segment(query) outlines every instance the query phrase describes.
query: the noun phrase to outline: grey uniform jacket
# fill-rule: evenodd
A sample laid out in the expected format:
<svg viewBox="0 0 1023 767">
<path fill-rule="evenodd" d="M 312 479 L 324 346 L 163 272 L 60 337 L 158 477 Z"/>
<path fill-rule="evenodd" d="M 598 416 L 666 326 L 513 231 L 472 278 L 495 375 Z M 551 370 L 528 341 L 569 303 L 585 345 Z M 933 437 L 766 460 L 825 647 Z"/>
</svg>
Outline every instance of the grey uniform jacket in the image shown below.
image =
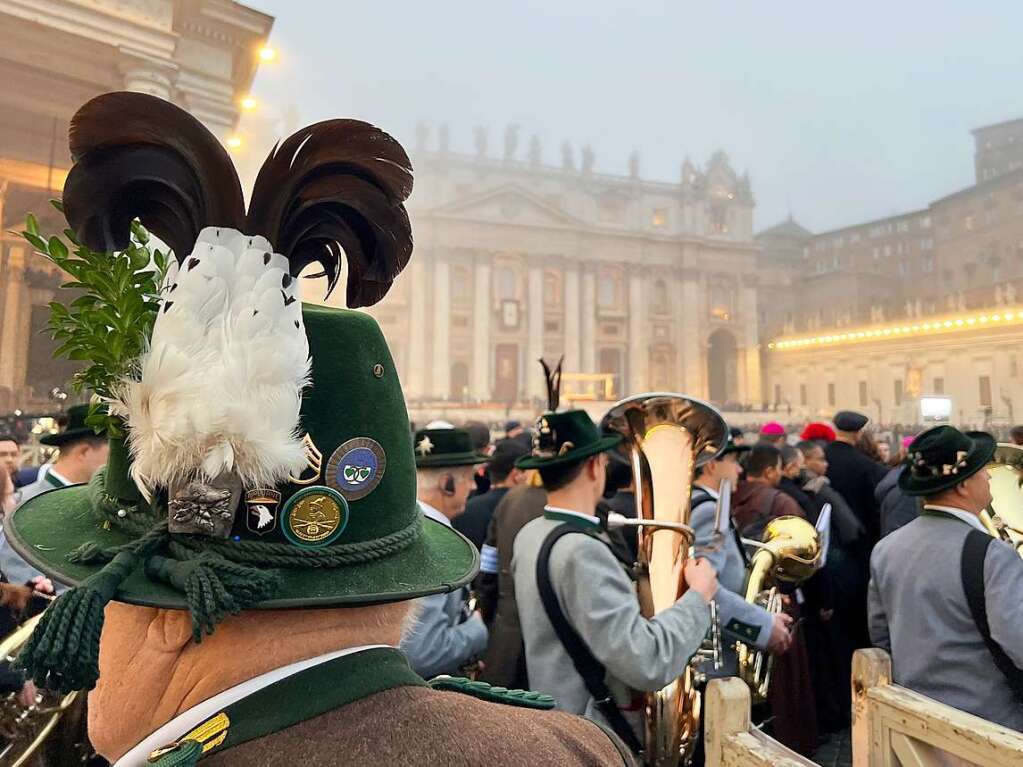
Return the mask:
<svg viewBox="0 0 1023 767">
<path fill-rule="evenodd" d="M 552 547 L 549 563 L 551 581 L 563 613 L 597 659 L 607 668 L 607 683 L 617 703 L 625 710 L 631 706 L 634 690 L 647 691 L 658 689 L 680 675 L 701 643 L 710 625 L 709 607 L 700 594 L 690 590 L 670 608 L 647 620 L 641 615 L 635 586 L 617 559 L 601 541 L 586 533 L 564 535 Z M 522 629 L 530 689 L 553 695 L 559 708 L 608 724 L 595 708 L 591 697 L 549 622 L 540 598 L 535 577 L 537 557 L 544 540 L 561 522 L 541 517 L 526 524 L 515 538 L 512 568 L 517 603 Z M 639 723 L 639 711 L 624 712 L 635 728 Z"/>
<path fill-rule="evenodd" d="M 751 644 L 759 649 L 767 649 L 774 617 L 764 608 L 749 603 L 744 599 L 746 575 L 746 565 L 731 528 L 718 541 L 715 529 L 716 494 L 704 487 L 702 492 L 711 497 L 694 505 L 690 522 L 696 533 L 695 545 L 697 555 L 708 560 L 717 573 L 719 588 L 715 598 L 722 635 L 723 655 L 721 668 L 715 671 L 710 663 L 705 664 L 702 670 L 712 677 L 731 676 L 737 674 L 737 657 L 733 646 L 736 640 Z"/>
<path fill-rule="evenodd" d="M 882 539 L 872 552 L 869 594 L 869 626 L 872 643 L 891 652 L 894 682 L 951 706 L 1019 731 L 1023 729 L 1023 707 L 1018 703 L 975 626 L 962 588 L 960 561 L 965 539 L 971 528 L 967 522 L 924 514 Z M 995 540 L 988 547 L 984 571 L 986 607 L 992 637 L 1019 668 L 1023 666 L 1023 561 L 1009 544 Z"/>
<path fill-rule="evenodd" d="M 417 600 L 418 615 L 417 619 L 402 639 L 399 646 L 408 658 L 411 668 L 422 677 L 428 678 L 442 674 L 459 675 L 461 666 L 483 653 L 486 647 L 488 634 L 486 626 L 478 614 L 467 615 L 466 607 L 468 591 L 465 587 L 448 593 L 428 596 Z M 450 526 L 450 522 L 437 512 L 421 503 L 421 507 L 427 516 Z"/>
</svg>

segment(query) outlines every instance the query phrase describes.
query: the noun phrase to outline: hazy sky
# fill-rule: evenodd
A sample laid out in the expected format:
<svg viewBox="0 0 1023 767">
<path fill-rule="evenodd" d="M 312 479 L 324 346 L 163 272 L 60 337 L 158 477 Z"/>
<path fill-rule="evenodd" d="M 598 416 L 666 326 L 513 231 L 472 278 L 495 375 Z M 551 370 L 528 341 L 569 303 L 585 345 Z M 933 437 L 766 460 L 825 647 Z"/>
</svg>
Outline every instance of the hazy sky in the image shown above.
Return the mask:
<svg viewBox="0 0 1023 767">
<path fill-rule="evenodd" d="M 625 173 L 629 152 L 639 150 L 643 177 L 675 181 L 686 154 L 702 165 L 716 148 L 725 149 L 737 170 L 749 169 L 757 202 L 758 230 L 792 214 L 809 229 L 820 231 L 912 209 L 973 182 L 973 127 L 1023 115 L 1023 4 L 1017 0 L 864 1 L 849 3 L 791 0 L 749 2 L 525 0 L 517 2 L 373 2 L 310 0 L 252 0 L 251 5 L 276 16 L 272 37 L 281 59 L 259 73 L 253 90 L 271 113 L 293 104 L 303 124 L 334 115 L 371 120 L 411 146 L 418 119 L 450 123 L 453 149 L 471 151 L 473 126 L 488 125 L 492 155 L 500 152 L 507 123 L 521 124 L 520 154 L 533 132 L 541 137 L 546 162 L 559 162 L 561 141 L 593 145 L 598 172 Z"/>
</svg>

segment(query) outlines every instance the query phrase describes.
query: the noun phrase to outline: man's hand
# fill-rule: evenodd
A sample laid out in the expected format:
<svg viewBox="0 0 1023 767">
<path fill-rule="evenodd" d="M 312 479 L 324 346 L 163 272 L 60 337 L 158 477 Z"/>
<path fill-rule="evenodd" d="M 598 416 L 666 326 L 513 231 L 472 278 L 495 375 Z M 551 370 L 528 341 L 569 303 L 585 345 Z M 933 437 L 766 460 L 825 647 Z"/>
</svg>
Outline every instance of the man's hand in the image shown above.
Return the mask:
<svg viewBox="0 0 1023 767">
<path fill-rule="evenodd" d="M 786 653 L 792 642 L 792 636 L 790 632 L 790 627 L 792 623 L 792 617 L 784 613 L 776 613 L 773 618 L 770 638 L 768 644 L 768 651 L 774 655 L 780 655 Z"/>
<path fill-rule="evenodd" d="M 51 580 L 45 576 L 40 575 L 33 578 L 27 583 L 38 593 L 52 595 L 54 592 L 54 588 Z"/>
<path fill-rule="evenodd" d="M 684 570 L 685 580 L 689 587 L 702 595 L 705 601 L 710 602 L 714 597 L 718 588 L 718 584 L 716 572 L 708 560 L 704 558 L 692 558 L 687 560 Z"/>
<path fill-rule="evenodd" d="M 35 684 L 32 680 L 27 680 L 24 684 L 21 691 L 18 696 L 19 701 L 26 709 L 36 704 L 38 697 L 38 691 Z"/>
</svg>

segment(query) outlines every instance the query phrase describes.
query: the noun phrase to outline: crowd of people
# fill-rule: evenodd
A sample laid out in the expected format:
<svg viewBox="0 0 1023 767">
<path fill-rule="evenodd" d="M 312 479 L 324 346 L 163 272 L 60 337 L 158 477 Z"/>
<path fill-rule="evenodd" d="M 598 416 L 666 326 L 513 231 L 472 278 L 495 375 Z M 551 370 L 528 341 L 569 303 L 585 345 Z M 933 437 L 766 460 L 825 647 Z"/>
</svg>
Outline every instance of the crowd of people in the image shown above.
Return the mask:
<svg viewBox="0 0 1023 767">
<path fill-rule="evenodd" d="M 721 670 L 703 664 L 708 678 L 737 674 L 733 642 L 746 641 L 775 657 L 769 697 L 756 713 L 777 740 L 806 755 L 850 723 L 850 663 L 854 650 L 888 640 L 888 627 L 878 628 L 878 584 L 871 581 L 871 556 L 880 541 L 916 519 L 925 507 L 900 479 L 913 468 L 906 458 L 915 436 L 905 435 L 895 449 L 876 437 L 865 415 L 849 411 L 836 413 L 831 423 L 809 422 L 797 433 L 774 421 L 752 433 L 732 427 L 725 449 L 697 470 L 692 487 L 691 512 L 698 558 L 686 570 L 692 596 L 679 602 L 674 625 L 664 612 L 649 620 L 641 618 L 627 571 L 637 559 L 636 528 L 607 529 L 608 514 L 637 515 L 631 466 L 614 453 L 583 411 L 569 411 L 575 422 L 551 431 L 575 434 L 568 454 L 560 449 L 553 466 L 542 458 L 542 430 L 564 413 L 546 413 L 532 429 L 510 420 L 496 436 L 486 424 L 436 421 L 414 432 L 418 505 L 425 516 L 458 531 L 480 552 L 480 572 L 471 586 L 419 599 L 416 617 L 399 644 L 415 672 L 426 678 L 466 674 L 496 686 L 547 691 L 567 710 L 613 722 L 617 715 L 600 709 L 591 678 L 571 678 L 572 654 L 584 646 L 607 672 L 598 686 L 611 701 L 666 684 L 698 649 L 709 626 L 705 606 L 713 598 L 728 647 Z M 742 597 L 752 551 L 747 542 L 761 540 L 771 519 L 797 516 L 816 524 L 826 506 L 830 511 L 826 565 L 810 579 L 787 590 L 784 611 L 772 614 Z M 63 418 L 61 431 L 42 440 L 58 450 L 54 461 L 38 467 L 21 467 L 18 439 L 0 435 L 0 500 L 6 513 L 43 491 L 86 482 L 108 460 L 106 439 L 84 425 L 86 406 L 76 406 Z M 16 554 L 0 532 L 0 565 L 4 581 L 23 589 L 4 601 L 0 616 L 5 633 L 47 605 L 55 584 Z M 546 537 L 564 521 L 601 532 L 548 551 L 549 585 L 566 622 L 582 640 L 567 648 L 537 587 L 536 562 Z M 732 486 L 730 532 L 722 544 L 714 523 L 721 483 Z M 7 667 L 0 674 L 0 685 L 30 701 L 36 686 Z M 638 702 L 613 709 L 627 712 L 618 735 L 637 731 Z M 588 439 L 595 454 L 573 455 Z"/>
</svg>

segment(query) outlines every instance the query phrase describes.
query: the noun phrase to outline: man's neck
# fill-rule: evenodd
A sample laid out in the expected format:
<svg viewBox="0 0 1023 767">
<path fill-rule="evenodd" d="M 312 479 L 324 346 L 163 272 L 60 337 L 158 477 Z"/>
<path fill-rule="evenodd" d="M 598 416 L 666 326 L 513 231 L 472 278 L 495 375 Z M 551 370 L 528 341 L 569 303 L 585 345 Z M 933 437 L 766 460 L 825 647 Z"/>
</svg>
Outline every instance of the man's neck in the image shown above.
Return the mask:
<svg viewBox="0 0 1023 767">
<path fill-rule="evenodd" d="M 763 477 L 756 477 L 750 476 L 746 478 L 746 482 L 753 484 L 761 485 L 765 487 L 774 488 L 775 486 L 770 481 Z"/>
<path fill-rule="evenodd" d="M 458 514 L 450 514 L 445 507 L 444 496 L 438 492 L 420 493 L 418 500 L 422 503 L 427 504 L 441 514 L 449 519 L 453 519 Z"/>
<path fill-rule="evenodd" d="M 548 493 L 547 505 L 591 515 L 595 512 L 595 505 L 592 499 L 592 494 L 588 487 L 576 487 L 570 486 Z"/>
<path fill-rule="evenodd" d="M 857 437 L 857 433 L 836 432 L 836 436 L 834 441 L 852 446 L 856 444 Z"/>
<path fill-rule="evenodd" d="M 75 461 L 67 460 L 59 460 L 52 465 L 51 470 L 73 484 L 78 484 L 88 482 L 91 478 L 91 473 Z"/>
<path fill-rule="evenodd" d="M 936 499 L 925 499 L 924 503 L 924 507 L 943 507 L 952 509 L 975 516 L 979 516 L 980 510 L 974 510 L 969 508 L 965 508 L 962 502 L 956 499 L 950 498 L 938 498 Z"/>
<path fill-rule="evenodd" d="M 717 493 L 720 488 L 720 483 L 712 478 L 702 476 L 694 479 L 694 484 L 702 488 Z"/>
</svg>

